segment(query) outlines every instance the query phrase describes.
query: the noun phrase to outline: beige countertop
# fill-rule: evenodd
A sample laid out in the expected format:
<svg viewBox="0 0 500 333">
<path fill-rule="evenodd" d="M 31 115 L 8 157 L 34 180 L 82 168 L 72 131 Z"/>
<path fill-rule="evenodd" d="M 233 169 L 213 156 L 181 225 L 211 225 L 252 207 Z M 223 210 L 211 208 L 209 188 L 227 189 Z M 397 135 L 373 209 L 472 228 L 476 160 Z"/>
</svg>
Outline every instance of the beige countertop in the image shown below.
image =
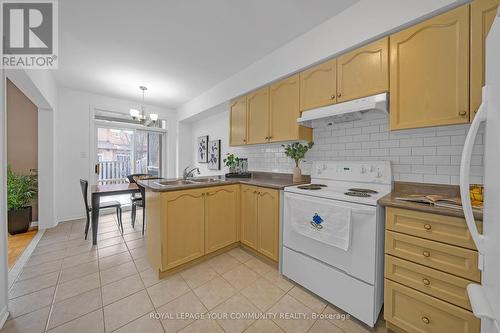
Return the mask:
<svg viewBox="0 0 500 333">
<path fill-rule="evenodd" d="M 182 179 L 162 179 L 140 180 L 137 182 L 146 188 L 146 190 L 158 192 L 162 192 L 182 190 L 236 184 L 244 184 L 269 188 L 281 190 L 285 187 L 301 184 L 305 184 L 310 182 L 310 176 L 303 176 L 301 182 L 293 182 L 291 174 L 259 172 L 252 172 L 252 178 L 225 178 L 224 175 L 190 178 L 189 180 L 193 183 L 185 184 L 161 185 L 158 182 L 174 182 Z M 203 182 L 202 179 L 211 179 L 214 181 L 207 182 Z"/>
<path fill-rule="evenodd" d="M 433 206 L 427 204 L 410 202 L 396 199 L 411 194 L 417 194 L 426 195 L 435 194 L 453 197 L 459 197 L 459 187 L 454 185 L 442 185 L 404 182 L 395 182 L 394 189 L 391 193 L 379 199 L 378 203 L 382 206 L 399 208 L 419 211 L 443 215 L 458 217 L 464 217 L 463 209 L 457 209 Z M 474 210 L 473 212 L 476 220 L 482 221 L 483 217 L 482 210 Z"/>
</svg>

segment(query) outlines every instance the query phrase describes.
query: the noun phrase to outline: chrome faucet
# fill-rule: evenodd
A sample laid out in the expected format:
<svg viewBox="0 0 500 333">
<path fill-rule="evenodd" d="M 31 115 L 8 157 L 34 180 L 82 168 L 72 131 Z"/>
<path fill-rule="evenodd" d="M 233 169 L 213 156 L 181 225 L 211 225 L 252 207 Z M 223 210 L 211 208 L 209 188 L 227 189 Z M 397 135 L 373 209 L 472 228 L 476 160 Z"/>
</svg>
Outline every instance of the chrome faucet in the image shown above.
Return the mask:
<svg viewBox="0 0 500 333">
<path fill-rule="evenodd" d="M 198 167 L 193 168 L 189 171 L 188 172 L 189 166 L 188 166 L 184 169 L 183 174 L 183 179 L 186 180 L 187 178 L 194 177 L 194 172 L 197 171 L 197 174 L 200 175 L 200 171 Z"/>
</svg>

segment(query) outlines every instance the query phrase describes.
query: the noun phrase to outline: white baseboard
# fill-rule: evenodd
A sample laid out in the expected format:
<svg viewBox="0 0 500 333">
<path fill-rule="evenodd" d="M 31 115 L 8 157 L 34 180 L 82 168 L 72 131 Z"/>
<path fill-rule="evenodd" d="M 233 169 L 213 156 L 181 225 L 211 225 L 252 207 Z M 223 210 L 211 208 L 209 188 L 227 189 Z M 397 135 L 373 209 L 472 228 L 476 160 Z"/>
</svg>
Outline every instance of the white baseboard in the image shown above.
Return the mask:
<svg viewBox="0 0 500 333">
<path fill-rule="evenodd" d="M 5 306 L 0 312 L 0 330 L 2 329 L 9 316 L 9 314 L 7 306 Z"/>
</svg>

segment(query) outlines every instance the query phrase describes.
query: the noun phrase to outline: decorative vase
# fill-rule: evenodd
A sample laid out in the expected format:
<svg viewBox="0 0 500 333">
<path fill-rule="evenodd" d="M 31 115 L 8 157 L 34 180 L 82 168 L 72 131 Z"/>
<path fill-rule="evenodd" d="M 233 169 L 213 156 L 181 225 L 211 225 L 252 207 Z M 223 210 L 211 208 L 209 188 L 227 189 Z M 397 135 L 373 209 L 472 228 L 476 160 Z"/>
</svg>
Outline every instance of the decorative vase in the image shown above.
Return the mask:
<svg viewBox="0 0 500 333">
<path fill-rule="evenodd" d="M 231 173 L 235 173 L 236 171 L 236 167 L 234 166 L 230 167 L 229 168 L 229 172 Z"/>
<path fill-rule="evenodd" d="M 299 167 L 295 167 L 293 171 L 293 182 L 300 182 L 302 179 L 301 169 Z"/>
</svg>

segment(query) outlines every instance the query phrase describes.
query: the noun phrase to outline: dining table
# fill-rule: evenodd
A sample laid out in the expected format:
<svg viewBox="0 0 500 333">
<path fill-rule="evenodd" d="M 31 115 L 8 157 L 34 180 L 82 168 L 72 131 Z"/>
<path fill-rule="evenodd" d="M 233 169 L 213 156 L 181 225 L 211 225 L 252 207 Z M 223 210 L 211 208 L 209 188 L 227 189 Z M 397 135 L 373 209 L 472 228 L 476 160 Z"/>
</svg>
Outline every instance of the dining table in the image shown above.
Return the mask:
<svg viewBox="0 0 500 333">
<path fill-rule="evenodd" d="M 97 245 L 98 226 L 99 216 L 99 211 L 100 201 L 102 197 L 110 196 L 127 194 L 140 193 L 141 189 L 134 183 L 122 183 L 118 184 L 114 184 L 92 185 L 90 190 L 91 194 L 91 206 L 92 208 L 91 212 L 92 234 L 92 239 L 93 245 Z"/>
</svg>

